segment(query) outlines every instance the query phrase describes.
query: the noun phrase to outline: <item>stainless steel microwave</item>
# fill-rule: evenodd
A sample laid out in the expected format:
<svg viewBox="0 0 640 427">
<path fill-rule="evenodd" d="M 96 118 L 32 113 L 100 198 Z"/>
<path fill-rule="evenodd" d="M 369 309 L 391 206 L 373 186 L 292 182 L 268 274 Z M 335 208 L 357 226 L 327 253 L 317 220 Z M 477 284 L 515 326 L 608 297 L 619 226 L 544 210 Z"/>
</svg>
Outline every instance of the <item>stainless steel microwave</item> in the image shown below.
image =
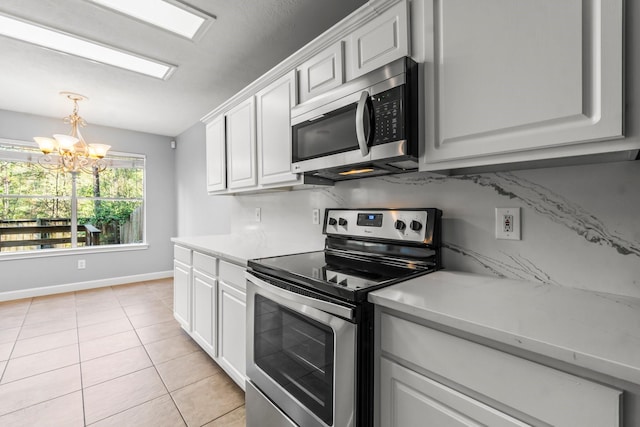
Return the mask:
<svg viewBox="0 0 640 427">
<path fill-rule="evenodd" d="M 411 171 L 418 169 L 418 73 L 417 64 L 406 56 L 356 79 L 350 81 L 335 89 L 297 106 L 292 109 L 292 172 L 335 181 Z"/>
</svg>

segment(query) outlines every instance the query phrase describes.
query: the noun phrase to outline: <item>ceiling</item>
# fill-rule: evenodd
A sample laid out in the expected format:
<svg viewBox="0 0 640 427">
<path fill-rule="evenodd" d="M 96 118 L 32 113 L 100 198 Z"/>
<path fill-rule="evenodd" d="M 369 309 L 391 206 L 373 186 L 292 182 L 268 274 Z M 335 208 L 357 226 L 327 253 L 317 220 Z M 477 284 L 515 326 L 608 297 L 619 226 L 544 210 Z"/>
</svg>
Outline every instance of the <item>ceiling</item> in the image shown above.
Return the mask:
<svg viewBox="0 0 640 427">
<path fill-rule="evenodd" d="M 80 103 L 80 115 L 90 123 L 177 137 L 207 113 L 367 1 L 359 0 L 180 0 L 186 4 L 217 18 L 200 39 L 194 42 L 83 0 L 1 0 L 0 12 L 8 14 L 178 66 L 170 79 L 161 80 L 49 50 L 23 42 L 0 36 L 0 109 L 60 118 L 70 114 L 72 106 L 71 102 L 58 94 L 62 91 L 71 91 L 87 96 L 90 100 Z"/>
</svg>

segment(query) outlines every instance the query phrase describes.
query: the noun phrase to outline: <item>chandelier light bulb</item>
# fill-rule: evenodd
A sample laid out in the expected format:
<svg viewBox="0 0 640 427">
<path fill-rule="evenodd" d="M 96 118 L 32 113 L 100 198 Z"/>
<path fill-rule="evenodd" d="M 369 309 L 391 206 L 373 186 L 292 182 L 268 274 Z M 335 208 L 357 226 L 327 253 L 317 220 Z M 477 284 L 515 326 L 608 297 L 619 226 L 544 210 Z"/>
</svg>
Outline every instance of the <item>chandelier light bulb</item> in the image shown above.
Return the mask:
<svg viewBox="0 0 640 427">
<path fill-rule="evenodd" d="M 34 137 L 33 139 L 37 142 L 42 153 L 46 155 L 58 150 L 58 144 L 56 140 L 52 138 L 44 137 Z"/>
<path fill-rule="evenodd" d="M 54 134 L 54 139 L 58 142 L 60 150 L 64 152 L 75 152 L 74 145 L 79 142 L 79 139 L 75 137 L 70 135 L 58 134 Z"/>
</svg>

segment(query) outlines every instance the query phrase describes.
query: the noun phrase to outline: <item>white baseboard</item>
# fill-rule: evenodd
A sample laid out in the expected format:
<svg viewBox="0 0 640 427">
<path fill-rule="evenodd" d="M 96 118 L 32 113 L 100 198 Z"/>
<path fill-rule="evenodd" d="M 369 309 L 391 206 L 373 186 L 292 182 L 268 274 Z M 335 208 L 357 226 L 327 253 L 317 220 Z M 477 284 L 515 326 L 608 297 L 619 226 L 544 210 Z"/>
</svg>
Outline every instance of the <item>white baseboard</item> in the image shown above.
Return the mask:
<svg viewBox="0 0 640 427">
<path fill-rule="evenodd" d="M 49 286 L 4 292 L 0 292 L 0 302 L 5 301 L 55 294 L 103 287 L 127 284 L 132 283 L 155 280 L 173 277 L 173 270 L 167 271 L 111 278 L 91 281 L 79 282 L 69 284 Z"/>
</svg>

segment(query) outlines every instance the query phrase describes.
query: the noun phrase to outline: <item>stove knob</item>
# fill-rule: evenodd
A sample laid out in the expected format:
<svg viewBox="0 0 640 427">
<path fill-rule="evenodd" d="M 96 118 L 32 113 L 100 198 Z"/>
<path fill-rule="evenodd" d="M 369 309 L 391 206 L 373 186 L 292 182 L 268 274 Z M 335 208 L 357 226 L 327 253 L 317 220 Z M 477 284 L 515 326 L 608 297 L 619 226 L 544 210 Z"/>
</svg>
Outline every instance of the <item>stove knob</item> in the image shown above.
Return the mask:
<svg viewBox="0 0 640 427">
<path fill-rule="evenodd" d="M 346 227 L 347 223 L 347 220 L 343 218 L 339 218 L 338 223 L 341 226 Z"/>
<path fill-rule="evenodd" d="M 334 226 L 337 224 L 337 220 L 334 218 L 329 218 L 328 223 L 329 225 Z"/>
<path fill-rule="evenodd" d="M 418 231 L 422 229 L 422 225 L 419 221 L 413 220 L 412 220 L 410 224 L 410 229 L 414 231 Z"/>
<path fill-rule="evenodd" d="M 403 231 L 406 229 L 406 225 L 404 221 L 400 220 L 396 220 L 394 225 L 395 229 L 400 230 L 398 231 Z"/>
</svg>

